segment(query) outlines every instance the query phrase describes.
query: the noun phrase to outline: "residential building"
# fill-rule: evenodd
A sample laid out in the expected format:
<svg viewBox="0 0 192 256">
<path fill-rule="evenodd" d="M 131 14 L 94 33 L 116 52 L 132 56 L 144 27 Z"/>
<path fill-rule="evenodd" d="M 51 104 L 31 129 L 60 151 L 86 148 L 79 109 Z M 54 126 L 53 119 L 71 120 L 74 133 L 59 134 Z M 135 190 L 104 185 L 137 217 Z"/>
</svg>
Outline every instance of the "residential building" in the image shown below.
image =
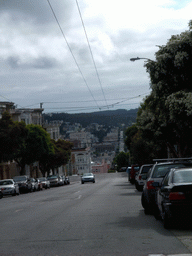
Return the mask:
<svg viewBox="0 0 192 256">
<path fill-rule="evenodd" d="M 80 175 L 84 173 L 91 172 L 91 161 L 90 148 L 79 148 L 77 149 L 73 149 L 71 153 L 71 159 L 70 164 L 71 168 L 71 172 L 74 176 L 74 174 Z"/>
<path fill-rule="evenodd" d="M 69 136 L 70 140 L 71 141 L 73 141 L 77 140 L 81 142 L 81 148 L 83 148 L 90 147 L 92 142 L 92 136 L 90 132 L 81 131 L 79 132 L 71 132 Z"/>
<path fill-rule="evenodd" d="M 49 123 L 47 122 L 43 124 L 43 128 L 47 131 L 48 134 L 49 132 L 51 139 L 52 139 L 56 141 L 61 138 L 60 133 L 60 129 L 61 123 L 60 121 L 57 121 Z"/>
<path fill-rule="evenodd" d="M 17 109 L 14 103 L 12 102 L 0 102 L 0 118 L 2 118 L 2 116 L 3 112 L 7 111 L 11 116 L 14 122 L 15 121 L 19 121 L 17 122 L 24 121 L 27 125 L 30 124 L 38 125 L 42 126 L 42 115 L 43 109 L 41 108 L 30 109 L 28 108 L 23 108 Z M 0 163 L 0 178 L 2 179 L 6 178 L 10 178 L 16 175 L 19 175 L 19 169 L 17 164 L 13 161 L 14 162 Z M 32 171 L 32 169 L 37 169 L 37 167 L 35 163 L 34 162 L 34 166 L 26 166 L 26 175 L 30 176 L 30 174 Z"/>
<path fill-rule="evenodd" d="M 94 174 L 99 173 L 107 173 L 110 168 L 111 165 L 109 161 L 105 161 L 104 158 L 101 163 L 96 163 L 98 164 L 93 163 L 91 167 L 92 171 Z"/>
</svg>

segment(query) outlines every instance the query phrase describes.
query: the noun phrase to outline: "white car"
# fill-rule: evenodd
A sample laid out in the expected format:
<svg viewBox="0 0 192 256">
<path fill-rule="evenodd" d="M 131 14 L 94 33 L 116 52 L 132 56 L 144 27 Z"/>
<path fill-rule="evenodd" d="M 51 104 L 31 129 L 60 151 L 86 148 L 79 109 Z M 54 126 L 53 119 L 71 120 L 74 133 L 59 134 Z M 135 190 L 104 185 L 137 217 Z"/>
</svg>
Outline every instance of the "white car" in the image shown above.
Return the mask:
<svg viewBox="0 0 192 256">
<path fill-rule="evenodd" d="M 17 183 L 15 183 L 13 179 L 3 179 L 5 180 L 0 180 L 0 188 L 3 195 L 11 195 L 13 196 L 18 195 L 20 194 L 19 189 L 19 187 Z"/>
<path fill-rule="evenodd" d="M 84 184 L 84 182 L 91 182 L 95 183 L 95 177 L 93 173 L 84 173 L 81 178 L 81 183 Z"/>
<path fill-rule="evenodd" d="M 153 165 L 154 164 L 145 164 L 147 165 L 142 165 L 139 171 L 139 172 L 135 178 L 135 186 L 138 191 L 142 191 L 144 184 L 145 181 L 147 177 L 147 174 L 150 169 Z"/>
</svg>

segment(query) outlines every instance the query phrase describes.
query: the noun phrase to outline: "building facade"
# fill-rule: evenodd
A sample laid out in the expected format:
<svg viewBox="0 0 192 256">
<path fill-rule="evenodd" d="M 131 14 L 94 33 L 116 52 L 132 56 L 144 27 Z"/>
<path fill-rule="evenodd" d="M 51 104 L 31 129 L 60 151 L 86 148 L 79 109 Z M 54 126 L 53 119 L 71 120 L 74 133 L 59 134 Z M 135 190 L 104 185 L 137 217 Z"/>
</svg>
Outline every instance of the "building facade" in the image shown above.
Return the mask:
<svg viewBox="0 0 192 256">
<path fill-rule="evenodd" d="M 71 153 L 71 173 L 74 175 L 80 175 L 84 173 L 88 173 L 91 172 L 91 160 L 90 149 L 88 148 L 81 148 L 77 149 L 73 149 Z"/>
</svg>

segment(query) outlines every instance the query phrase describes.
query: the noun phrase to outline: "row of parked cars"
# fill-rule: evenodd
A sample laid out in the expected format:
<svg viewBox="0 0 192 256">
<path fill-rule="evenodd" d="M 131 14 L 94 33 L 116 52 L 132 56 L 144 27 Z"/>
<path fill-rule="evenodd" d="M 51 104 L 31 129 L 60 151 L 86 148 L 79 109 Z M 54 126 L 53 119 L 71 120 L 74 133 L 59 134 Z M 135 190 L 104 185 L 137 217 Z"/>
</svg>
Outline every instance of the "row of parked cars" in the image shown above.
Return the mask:
<svg viewBox="0 0 192 256">
<path fill-rule="evenodd" d="M 48 189 L 51 187 L 56 186 L 68 185 L 70 182 L 69 177 L 65 176 L 53 175 L 47 176 L 49 177 L 33 178 L 29 178 L 25 175 L 21 176 L 16 176 L 12 178 L 14 179 L 8 179 L 0 180 L 0 200 L 3 196 L 8 195 L 10 195 L 15 196 L 25 192 L 31 192 L 43 190 L 43 188 Z"/>
<path fill-rule="evenodd" d="M 139 168 L 139 170 L 135 170 L 135 178 L 134 183 L 132 182 L 130 183 L 135 184 L 136 190 L 142 191 L 141 199 L 141 203 L 143 207 L 146 214 L 154 214 L 156 219 L 162 219 L 164 224 L 164 228 L 169 228 L 173 227 L 177 223 L 182 223 L 187 220 L 188 222 L 191 221 L 192 211 L 192 158 L 174 158 L 170 159 L 155 159 L 155 164 L 144 165 Z M 133 166 L 129 172 L 129 176 L 132 170 L 132 173 L 135 166 Z"/>
</svg>

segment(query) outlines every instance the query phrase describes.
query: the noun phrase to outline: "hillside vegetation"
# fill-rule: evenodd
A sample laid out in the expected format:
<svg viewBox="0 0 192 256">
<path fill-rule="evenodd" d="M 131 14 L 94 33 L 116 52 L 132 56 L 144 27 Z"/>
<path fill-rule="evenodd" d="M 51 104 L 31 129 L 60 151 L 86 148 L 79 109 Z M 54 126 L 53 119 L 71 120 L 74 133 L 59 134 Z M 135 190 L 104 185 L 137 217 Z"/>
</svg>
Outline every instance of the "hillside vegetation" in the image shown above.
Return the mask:
<svg viewBox="0 0 192 256">
<path fill-rule="evenodd" d="M 87 127 L 89 124 L 94 123 L 98 123 L 99 125 L 112 126 L 120 126 L 123 124 L 128 127 L 129 126 L 136 122 L 136 118 L 138 109 L 133 109 L 129 110 L 119 109 L 120 110 L 98 111 L 100 112 L 86 113 L 72 114 L 62 113 L 58 113 L 44 114 L 44 121 L 48 121 L 49 122 L 54 121 L 56 120 L 65 122 L 69 122 L 72 124 L 76 123 L 80 123 L 82 127 Z"/>
</svg>

